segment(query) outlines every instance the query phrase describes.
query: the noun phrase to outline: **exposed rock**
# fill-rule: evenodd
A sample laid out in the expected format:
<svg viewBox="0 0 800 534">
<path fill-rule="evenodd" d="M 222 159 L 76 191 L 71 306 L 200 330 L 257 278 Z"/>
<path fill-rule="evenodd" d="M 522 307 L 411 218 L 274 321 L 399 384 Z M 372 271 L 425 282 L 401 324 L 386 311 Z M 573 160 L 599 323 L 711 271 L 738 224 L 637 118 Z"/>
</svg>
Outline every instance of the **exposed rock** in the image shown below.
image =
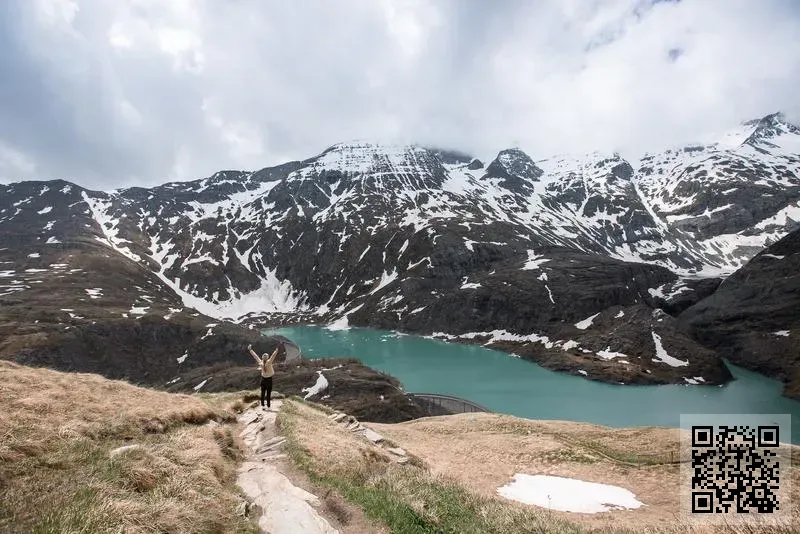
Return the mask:
<svg viewBox="0 0 800 534">
<path fill-rule="evenodd" d="M 748 264 L 725 280 L 714 294 L 684 311 L 679 318 L 696 338 L 736 364 L 780 379 L 786 384 L 785 395 L 800 398 L 800 294 L 800 229 L 770 246 L 751 260 Z"/>
<path fill-rule="evenodd" d="M 364 429 L 364 437 L 370 441 L 376 444 L 380 442 L 384 439 L 381 435 L 374 431 L 368 428 Z"/>
<path fill-rule="evenodd" d="M 405 450 L 399 447 L 387 447 L 386 450 L 390 453 L 396 455 L 396 456 L 405 457 L 407 454 Z"/>
</svg>

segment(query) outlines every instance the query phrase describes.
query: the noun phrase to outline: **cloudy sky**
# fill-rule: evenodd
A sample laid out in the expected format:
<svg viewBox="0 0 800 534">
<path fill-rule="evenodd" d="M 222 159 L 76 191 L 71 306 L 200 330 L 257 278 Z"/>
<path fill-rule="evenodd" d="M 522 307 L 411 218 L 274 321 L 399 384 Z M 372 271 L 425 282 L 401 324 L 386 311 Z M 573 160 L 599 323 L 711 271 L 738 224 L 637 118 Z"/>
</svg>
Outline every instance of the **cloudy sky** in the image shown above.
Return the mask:
<svg viewBox="0 0 800 534">
<path fill-rule="evenodd" d="M 742 120 L 781 110 L 800 117 L 800 2 L 794 0 L 133 0 L 4 0 L 0 18 L 0 180 L 65 178 L 89 187 L 106 188 L 199 178 L 225 168 L 252 169 L 315 155 L 331 144 L 356 139 L 419 143 L 459 149 L 484 158 L 505 147 L 520 146 L 537 159 L 554 153 L 617 150 L 626 155 L 711 136 Z"/>
</svg>

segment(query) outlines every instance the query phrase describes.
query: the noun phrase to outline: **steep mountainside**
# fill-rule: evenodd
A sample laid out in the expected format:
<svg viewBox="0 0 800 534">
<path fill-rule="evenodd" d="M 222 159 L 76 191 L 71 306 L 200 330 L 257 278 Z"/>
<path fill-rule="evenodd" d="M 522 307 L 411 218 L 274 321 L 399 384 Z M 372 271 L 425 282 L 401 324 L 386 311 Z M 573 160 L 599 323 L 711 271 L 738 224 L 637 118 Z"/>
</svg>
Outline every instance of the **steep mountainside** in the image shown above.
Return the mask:
<svg viewBox="0 0 800 534">
<path fill-rule="evenodd" d="M 796 230 L 760 253 L 744 267 L 726 279 L 714 294 L 683 312 L 679 318 L 688 324 L 694 336 L 737 364 L 783 379 L 787 384 L 786 394 L 800 399 L 800 350 L 797 339 L 800 335 L 800 230 Z"/>
<path fill-rule="evenodd" d="M 638 169 L 616 154 L 560 157 L 537 161 L 518 149 L 504 150 L 488 165 L 463 154 L 413 146 L 384 146 L 362 143 L 336 145 L 315 158 L 252 172 L 225 171 L 202 180 L 107 192 L 88 191 L 67 182 L 29 182 L 0 187 L 0 254 L 7 263 L 2 291 L 22 311 L 33 296 L 46 296 L 55 282 L 70 281 L 70 297 L 81 297 L 93 313 L 133 317 L 145 310 L 157 316 L 204 314 L 197 321 L 277 322 L 302 320 L 383 327 L 501 342 L 521 348 L 518 352 L 554 368 L 573 368 L 575 358 L 595 378 L 641 382 L 722 381 L 728 376 L 715 355 L 696 346 L 667 319 L 640 326 L 637 335 L 611 321 L 583 324 L 590 318 L 614 310 L 662 308 L 674 315 L 713 292 L 721 277 L 734 271 L 764 246 L 796 228 L 800 219 L 800 131 L 776 114 L 746 124 L 714 145 L 682 148 L 643 158 Z M 101 262 L 104 274 L 81 280 L 81 262 Z M 662 352 L 695 355 L 662 358 Z"/>
</svg>

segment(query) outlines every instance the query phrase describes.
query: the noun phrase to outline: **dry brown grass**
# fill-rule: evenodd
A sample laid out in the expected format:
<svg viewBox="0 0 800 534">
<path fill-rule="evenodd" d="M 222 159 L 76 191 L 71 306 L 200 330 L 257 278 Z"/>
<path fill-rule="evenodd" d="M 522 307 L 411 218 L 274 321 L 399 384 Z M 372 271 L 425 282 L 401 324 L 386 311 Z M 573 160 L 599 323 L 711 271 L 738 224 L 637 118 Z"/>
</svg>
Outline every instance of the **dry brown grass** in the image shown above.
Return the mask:
<svg viewBox="0 0 800 534">
<path fill-rule="evenodd" d="M 621 430 L 614 440 L 615 429 L 577 423 L 532 421 L 491 414 L 467 414 L 425 419 L 394 425 L 368 425 L 422 460 L 421 464 L 400 466 L 383 458 L 384 452 L 327 420 L 325 413 L 309 404 L 287 401 L 279 418 L 293 460 L 321 485 L 331 487 L 364 509 L 368 517 L 384 523 L 392 532 L 560 533 L 751 534 L 772 532 L 786 534 L 798 531 L 790 525 L 772 528 L 748 525 L 721 527 L 694 526 L 681 521 L 678 512 L 677 466 L 644 466 L 636 469 L 597 453 L 594 449 L 571 444 L 575 440 L 612 450 L 650 451 L 654 446 L 669 448 L 676 446 L 677 432 L 663 429 Z M 642 509 L 591 515 L 562 513 L 526 506 L 497 497 L 496 489 L 508 482 L 515 472 L 549 473 L 630 487 L 649 505 Z"/>
<path fill-rule="evenodd" d="M 235 446 L 230 430 L 219 424 L 234 421 L 234 414 L 220 407 L 214 407 L 195 396 L 169 394 L 136 387 L 120 381 L 111 381 L 95 375 L 64 373 L 0 362 L 0 509 L 0 532 L 255 532 L 254 526 L 234 513 L 239 500 L 235 485 Z M 119 447 L 134 444 L 139 446 L 111 457 L 109 452 Z"/>
</svg>

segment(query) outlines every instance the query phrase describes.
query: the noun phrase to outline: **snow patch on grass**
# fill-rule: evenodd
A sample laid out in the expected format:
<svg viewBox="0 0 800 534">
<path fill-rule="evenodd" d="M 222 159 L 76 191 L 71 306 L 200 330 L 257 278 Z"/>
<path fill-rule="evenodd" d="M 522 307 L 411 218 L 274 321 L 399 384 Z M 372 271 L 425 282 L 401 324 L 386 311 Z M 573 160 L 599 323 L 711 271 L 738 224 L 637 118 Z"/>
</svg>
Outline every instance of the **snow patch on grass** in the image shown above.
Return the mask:
<svg viewBox="0 0 800 534">
<path fill-rule="evenodd" d="M 635 494 L 626 489 L 617 486 L 588 482 L 577 479 L 544 475 L 531 475 L 516 473 L 511 482 L 497 490 L 498 494 L 508 499 L 549 509 L 568 512 L 585 513 L 597 513 L 623 509 L 633 509 L 641 507 L 643 503 L 637 500 Z"/>
</svg>

